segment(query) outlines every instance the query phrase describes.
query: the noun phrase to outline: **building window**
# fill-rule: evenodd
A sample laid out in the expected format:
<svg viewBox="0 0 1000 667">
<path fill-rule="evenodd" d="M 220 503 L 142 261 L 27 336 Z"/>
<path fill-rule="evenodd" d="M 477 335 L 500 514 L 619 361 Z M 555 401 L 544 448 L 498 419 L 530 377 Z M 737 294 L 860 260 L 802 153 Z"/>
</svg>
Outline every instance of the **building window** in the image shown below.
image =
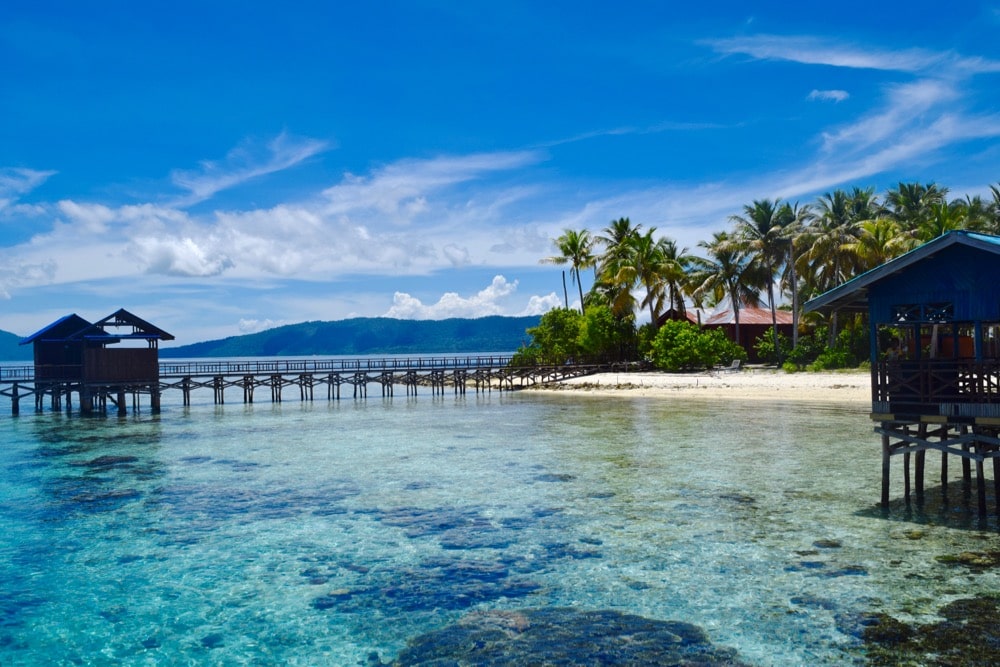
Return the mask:
<svg viewBox="0 0 1000 667">
<path fill-rule="evenodd" d="M 940 323 L 949 322 L 954 320 L 954 307 L 953 303 L 935 303 L 933 304 L 927 304 L 924 310 L 924 314 L 926 321 L 934 323 Z"/>
<path fill-rule="evenodd" d="M 921 304 L 900 304 L 892 307 L 892 321 L 896 323 L 912 323 L 923 322 L 940 324 L 954 321 L 954 305 L 950 301 L 941 303 Z"/>
</svg>

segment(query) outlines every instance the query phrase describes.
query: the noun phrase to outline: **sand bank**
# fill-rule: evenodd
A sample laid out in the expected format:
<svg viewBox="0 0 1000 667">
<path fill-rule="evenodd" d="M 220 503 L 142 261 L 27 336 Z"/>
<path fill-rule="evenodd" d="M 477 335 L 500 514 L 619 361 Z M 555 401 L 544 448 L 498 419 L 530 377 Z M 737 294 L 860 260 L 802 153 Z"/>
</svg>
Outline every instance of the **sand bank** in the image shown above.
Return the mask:
<svg viewBox="0 0 1000 667">
<path fill-rule="evenodd" d="M 789 373 L 772 369 L 749 368 L 736 372 L 702 373 L 676 373 L 654 372 L 632 373 L 604 373 L 569 380 L 556 384 L 546 386 L 543 390 L 574 392 L 578 391 L 607 395 L 629 395 L 659 397 L 682 396 L 696 398 L 733 398 L 743 400 L 764 400 L 833 402 L 863 404 L 871 402 L 870 375 L 868 371 L 801 373 Z"/>
</svg>

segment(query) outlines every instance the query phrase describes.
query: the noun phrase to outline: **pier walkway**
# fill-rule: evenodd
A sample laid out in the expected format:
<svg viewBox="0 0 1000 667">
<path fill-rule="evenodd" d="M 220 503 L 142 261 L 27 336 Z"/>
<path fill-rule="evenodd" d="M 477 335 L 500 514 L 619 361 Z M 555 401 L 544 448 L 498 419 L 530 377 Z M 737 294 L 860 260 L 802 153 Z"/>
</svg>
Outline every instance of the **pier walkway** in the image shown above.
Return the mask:
<svg viewBox="0 0 1000 667">
<path fill-rule="evenodd" d="M 148 379 L 93 382 L 80 381 L 76 367 L 54 368 L 44 367 L 38 378 L 34 365 L 0 366 L 0 395 L 10 398 L 12 414 L 18 415 L 22 401 L 32 399 L 36 410 L 43 410 L 47 401 L 53 410 L 72 409 L 72 397 L 75 392 L 80 399 L 81 411 L 106 413 L 111 405 L 120 414 L 126 414 L 130 397 L 133 409 L 138 409 L 141 395 L 148 395 L 152 410 L 159 411 L 161 394 L 170 391 L 181 391 L 183 405 L 190 405 L 193 392 L 211 390 L 214 404 L 224 404 L 228 398 L 250 403 L 263 396 L 279 403 L 291 393 L 303 401 L 318 399 L 338 400 L 347 395 L 355 399 L 367 398 L 369 386 L 377 386 L 384 397 L 394 396 L 395 387 L 402 387 L 407 395 L 416 395 L 419 388 L 429 388 L 432 394 L 443 394 L 449 389 L 461 396 L 471 389 L 476 392 L 511 391 L 527 387 L 610 370 L 625 371 L 634 368 L 635 364 L 568 364 L 553 366 L 510 367 L 510 355 L 483 355 L 479 356 L 448 356 L 364 358 L 219 360 L 159 361 L 159 378 L 153 384 Z"/>
</svg>

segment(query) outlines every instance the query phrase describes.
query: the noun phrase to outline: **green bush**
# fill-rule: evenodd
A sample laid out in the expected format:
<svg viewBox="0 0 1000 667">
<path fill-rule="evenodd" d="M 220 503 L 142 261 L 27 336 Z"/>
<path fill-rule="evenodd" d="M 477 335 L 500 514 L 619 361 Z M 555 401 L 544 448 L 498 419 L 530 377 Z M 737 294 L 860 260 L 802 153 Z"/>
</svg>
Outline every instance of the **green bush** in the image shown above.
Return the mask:
<svg viewBox="0 0 1000 667">
<path fill-rule="evenodd" d="M 609 307 L 602 305 L 591 305 L 587 310 L 582 322 L 577 340 L 579 352 L 583 357 L 594 360 L 611 361 L 622 361 L 634 357 L 636 345 L 636 332 L 632 320 L 616 318 Z"/>
<path fill-rule="evenodd" d="M 583 317 L 579 311 L 566 308 L 556 308 L 544 314 L 536 327 L 529 328 L 526 333 L 532 337 L 532 342 L 516 352 L 510 365 L 563 364 L 575 358 L 580 352 L 578 340 L 583 321 Z"/>
<path fill-rule="evenodd" d="M 776 352 L 774 345 L 774 335 L 772 331 L 768 331 L 756 339 L 754 347 L 758 358 L 768 364 L 775 365 L 780 365 L 789 355 L 791 351 L 791 342 L 788 337 L 780 333 L 778 335 L 778 348 Z"/>
<path fill-rule="evenodd" d="M 557 308 L 542 315 L 538 325 L 527 330 L 527 334 L 531 336 L 531 343 L 516 351 L 511 362 L 511 366 L 561 365 L 568 362 L 613 361 L 627 360 L 634 357 L 636 346 L 636 331 L 632 321 L 615 318 L 609 308 L 599 305 L 588 308 L 585 316 L 575 309 Z"/>
<path fill-rule="evenodd" d="M 735 359 L 746 360 L 746 353 L 742 348 L 729 340 L 720 329 L 702 330 L 692 323 L 680 321 L 668 321 L 659 330 L 652 343 L 652 361 L 655 366 L 670 371 L 691 370 L 709 368 L 718 364 L 729 364 Z"/>
</svg>

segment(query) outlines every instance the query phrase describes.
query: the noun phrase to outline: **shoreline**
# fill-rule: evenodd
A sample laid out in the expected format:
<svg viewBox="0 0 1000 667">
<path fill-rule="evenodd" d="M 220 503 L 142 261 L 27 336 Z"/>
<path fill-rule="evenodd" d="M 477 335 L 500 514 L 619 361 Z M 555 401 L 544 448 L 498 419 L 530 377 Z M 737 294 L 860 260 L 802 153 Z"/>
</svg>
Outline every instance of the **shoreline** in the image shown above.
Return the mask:
<svg viewBox="0 0 1000 667">
<path fill-rule="evenodd" d="M 603 373 L 532 387 L 536 390 L 569 393 L 583 392 L 590 395 L 605 396 L 677 397 L 692 398 L 844 403 L 855 405 L 871 405 L 871 380 L 869 371 L 843 371 L 790 373 L 777 369 L 751 367 L 735 372 L 670 373 L 666 372 Z"/>
</svg>

